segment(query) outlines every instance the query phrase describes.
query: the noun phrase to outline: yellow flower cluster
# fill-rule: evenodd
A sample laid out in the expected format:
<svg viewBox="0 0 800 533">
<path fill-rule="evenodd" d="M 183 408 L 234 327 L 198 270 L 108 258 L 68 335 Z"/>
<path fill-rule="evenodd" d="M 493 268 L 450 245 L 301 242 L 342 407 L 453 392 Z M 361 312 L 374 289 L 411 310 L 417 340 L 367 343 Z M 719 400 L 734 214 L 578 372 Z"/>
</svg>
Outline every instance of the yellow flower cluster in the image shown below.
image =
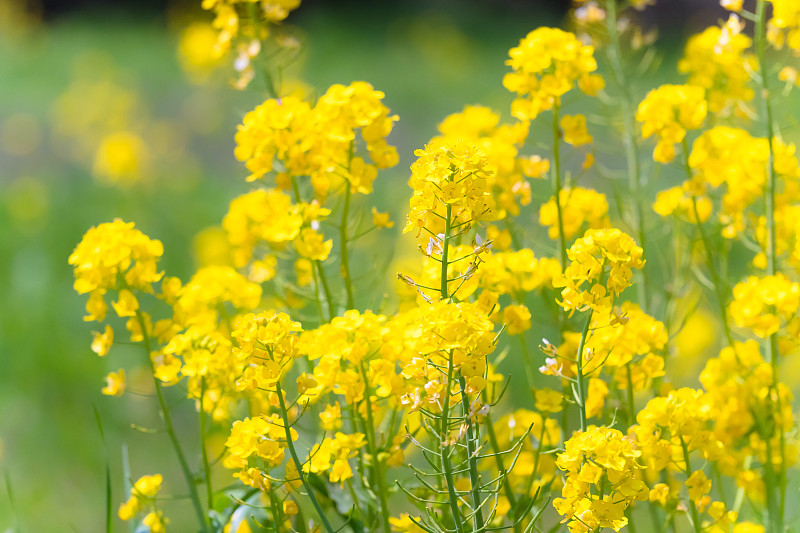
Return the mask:
<svg viewBox="0 0 800 533">
<path fill-rule="evenodd" d="M 293 204 L 290 197 L 281 191 L 273 189 L 258 189 L 237 197 L 231 201 L 228 212 L 223 219 L 222 224 L 233 252 L 233 264 L 240 269 L 249 263 L 258 244 L 264 242 L 278 247 L 295 239 L 298 235 L 303 224 L 303 218 L 300 206 Z"/>
<path fill-rule="evenodd" d="M 591 334 L 586 342 L 587 353 L 591 354 L 591 360 L 584 362 L 584 372 L 590 372 L 599 365 L 616 379 L 618 389 L 625 389 L 629 387 L 627 370 L 623 368 L 629 365 L 630 375 L 630 385 L 635 390 L 643 390 L 649 386 L 653 379 L 664 376 L 664 358 L 660 355 L 667 343 L 667 331 L 664 324 L 643 312 L 639 306 L 630 302 L 624 302 L 619 309 L 608 308 L 594 314 L 592 319 Z"/>
<path fill-rule="evenodd" d="M 238 390 L 252 390 L 256 389 L 275 391 L 275 385 L 294 359 L 300 355 L 297 350 L 298 340 L 296 333 L 302 330 L 300 323 L 291 320 L 287 314 L 270 311 L 256 314 L 251 313 L 242 317 L 234 327 L 231 336 L 239 345 L 232 350 L 235 357 L 247 361 L 248 365 L 242 376 L 236 383 Z"/>
<path fill-rule="evenodd" d="M 163 253 L 163 246 L 160 241 L 151 239 L 135 228 L 133 223 L 126 223 L 117 218 L 114 222 L 101 224 L 88 230 L 69 258 L 69 264 L 73 266 L 75 278 L 74 289 L 80 294 L 91 293 L 86 308 L 89 315 L 84 319 L 101 321 L 106 317 L 107 305 L 103 297 L 108 290 L 120 289 L 120 301 L 127 299 L 129 304 L 127 308 L 139 308 L 130 290 L 135 289 L 152 293 L 152 283 L 159 281 L 164 273 L 157 271 L 157 263 Z"/>
<path fill-rule="evenodd" d="M 749 328 L 759 337 L 766 338 L 779 331 L 781 325 L 795 319 L 800 302 L 800 284 L 790 281 L 781 272 L 773 276 L 766 276 L 762 277 L 750 276 L 747 280 L 736 285 L 733 290 L 734 299 L 729 306 L 730 315 L 738 326 Z"/>
<path fill-rule="evenodd" d="M 560 214 L 566 239 L 570 239 L 577 234 L 586 222 L 592 230 L 609 226 L 608 211 L 608 203 L 605 195 L 596 191 L 581 187 L 567 187 L 560 190 L 559 201 L 562 210 Z M 559 239 L 559 215 L 554 196 L 542 205 L 539 210 L 539 223 L 548 227 L 548 236 L 552 239 Z"/>
<path fill-rule="evenodd" d="M 571 90 L 576 83 L 585 94 L 594 95 L 605 86 L 603 80 L 599 75 L 592 74 L 597 68 L 593 47 L 582 43 L 574 34 L 555 28 L 544 27 L 534 30 L 521 40 L 519 45 L 509 51 L 510 58 L 505 62 L 514 70 L 503 77 L 503 87 L 518 95 L 512 104 L 512 115 L 521 120 L 534 120 L 541 112 L 560 106 L 562 96 Z"/>
<path fill-rule="evenodd" d="M 675 155 L 674 145 L 683 141 L 687 131 L 700 128 L 706 118 L 708 107 L 703 88 L 698 86 L 690 85 L 671 85 L 667 84 L 650 91 L 645 98 L 639 105 L 636 115 L 636 120 L 642 123 L 642 134 L 645 139 L 655 135 L 658 139 L 653 155 L 655 162 L 668 163 L 674 159 Z"/>
<path fill-rule="evenodd" d="M 490 193 L 488 180 L 493 174 L 486 156 L 482 150 L 471 143 L 445 138 L 440 141 L 431 143 L 422 150 L 415 150 L 418 159 L 411 165 L 412 175 L 408 184 L 414 191 L 410 203 L 411 207 L 404 233 L 416 228 L 420 230 L 424 228 L 434 235 L 441 232 L 446 222 L 446 212 L 450 213 L 449 223 L 454 226 L 492 218 L 494 214 L 494 200 Z"/>
<path fill-rule="evenodd" d="M 562 498 L 556 498 L 553 502 L 556 511 L 564 517 L 564 521 L 568 521 L 570 533 L 592 532 L 600 528 L 610 528 L 617 532 L 628 524 L 625 511 L 634 501 L 648 499 L 649 490 L 641 478 L 642 465 L 638 463 L 641 452 L 634 446 L 634 441 L 617 430 L 605 427 L 589 426 L 586 431 L 578 432 L 565 442 L 565 451 L 559 454 L 555 465 L 567 474 L 562 491 Z"/>
<path fill-rule="evenodd" d="M 649 476 L 655 476 L 664 469 L 677 467 L 686 470 L 682 449 L 685 445 L 687 452 L 695 450 L 703 450 L 712 455 L 718 448 L 718 441 L 713 439 L 709 424 L 712 414 L 709 404 L 705 402 L 703 390 L 683 388 L 668 392 L 667 396 L 652 398 L 636 417 L 637 425 L 632 428 L 642 453 L 642 459 L 647 467 Z"/>
<path fill-rule="evenodd" d="M 495 218 L 505 218 L 505 211 L 514 216 L 519 215 L 520 205 L 528 205 L 531 200 L 531 188 L 525 177 L 532 177 L 525 159 L 519 157 L 519 149 L 526 140 L 528 133 L 528 122 L 520 122 L 510 125 L 506 124 L 500 125 L 499 114 L 484 106 L 466 106 L 462 112 L 449 115 L 439 126 L 442 136 L 431 139 L 433 143 L 444 142 L 444 138 L 468 142 L 480 148 L 487 158 L 487 168 L 491 170 L 491 174 L 487 176 L 489 189 L 494 197 L 499 211 Z"/>
<path fill-rule="evenodd" d="M 259 482 L 266 481 L 258 468 L 250 466 L 255 463 L 259 467 L 267 466 L 267 471 L 282 464 L 285 455 L 286 443 L 285 423 L 280 416 L 274 414 L 267 416 L 261 416 L 235 421 L 232 426 L 230 435 L 225 444 L 226 448 L 226 454 L 223 463 L 227 468 L 240 469 L 239 473 L 234 475 L 247 485 L 259 487 Z M 292 440 L 296 440 L 299 436 L 294 429 L 290 429 Z"/>
<path fill-rule="evenodd" d="M 304 465 L 304 473 L 320 473 L 330 470 L 329 479 L 330 483 L 343 483 L 354 476 L 347 459 L 355 457 L 360 449 L 366 445 L 365 434 L 357 433 L 349 435 L 337 432 L 333 438 L 326 438 L 320 443 L 314 445 L 309 455 L 309 459 Z"/>
<path fill-rule="evenodd" d="M 309 176 L 317 196 L 322 200 L 326 197 L 333 182 L 346 179 L 352 190 L 363 193 L 371 192 L 377 168 L 389 168 L 398 162 L 397 150 L 385 141 L 397 119 L 381 101 L 385 95 L 365 82 L 355 82 L 347 86 L 333 84 L 314 106 L 294 96 L 268 100 L 246 115 L 236 134 L 235 157 L 244 162 L 252 174 L 247 180 L 258 180 L 278 166 L 277 184 L 284 189 L 290 189 L 292 177 Z M 359 132 L 373 163 L 369 164 L 354 155 L 354 146 Z"/>
<path fill-rule="evenodd" d="M 612 306 L 614 297 L 618 295 L 632 283 L 632 269 L 640 269 L 644 266 L 643 251 L 630 236 L 615 228 L 609 229 L 590 229 L 566 251 L 570 261 L 562 276 L 553 280 L 554 287 L 563 287 L 559 304 L 566 310 L 573 312 L 577 310 L 581 311 L 591 308 L 599 312 Z"/>
<path fill-rule="evenodd" d="M 465 378 L 468 390 L 473 394 L 485 389 L 486 358 L 495 348 L 494 325 L 482 311 L 478 305 L 465 302 L 455 304 L 443 301 L 422 307 L 415 308 L 398 316 L 390 326 L 393 331 L 392 338 L 404 340 L 384 344 L 383 355 L 400 362 L 408 390 L 402 397 L 400 402 L 413 412 L 424 406 L 437 410 L 444 395 L 451 393 L 446 389 L 447 375 L 440 370 L 449 366 Z"/>
<path fill-rule="evenodd" d="M 258 19 L 250 18 L 254 11 L 264 17 L 265 22 L 277 23 L 285 19 L 291 11 L 300 6 L 300 0 L 202 0 L 202 9 L 214 11 L 215 18 L 212 24 L 219 31 L 218 40 L 213 51 L 219 56 L 224 55 L 229 50 L 232 43 L 240 35 L 253 39 L 264 39 L 267 35 L 267 28 L 258 26 Z M 249 25 L 244 28 L 240 27 L 243 18 Z"/>
<path fill-rule="evenodd" d="M 793 0 L 770 0 L 773 10 L 772 18 L 770 20 L 773 30 L 768 33 L 768 37 L 775 47 L 781 49 L 784 44 L 794 51 L 795 55 L 800 55 L 800 6 Z"/>
<path fill-rule="evenodd" d="M 161 488 L 163 478 L 160 474 L 142 476 L 136 481 L 131 488 L 129 499 L 120 506 L 118 513 L 119 518 L 126 521 L 130 520 L 143 509 L 146 508 L 152 509 L 144 519 L 157 526 L 160 522 L 160 529 L 151 529 L 151 531 L 159 531 L 163 533 L 165 522 L 160 512 L 156 511 L 154 507 L 155 497 Z"/>
<path fill-rule="evenodd" d="M 749 86 L 752 72 L 756 72 L 758 67 L 755 55 L 748 52 L 753 41 L 743 33 L 733 33 L 725 27 L 712 26 L 690 38 L 686 46 L 683 57 L 678 64 L 678 70 L 689 75 L 688 84 L 705 88 L 708 110 L 713 113 L 730 114 L 735 111 L 740 103 L 751 101 L 755 93 Z"/>
</svg>

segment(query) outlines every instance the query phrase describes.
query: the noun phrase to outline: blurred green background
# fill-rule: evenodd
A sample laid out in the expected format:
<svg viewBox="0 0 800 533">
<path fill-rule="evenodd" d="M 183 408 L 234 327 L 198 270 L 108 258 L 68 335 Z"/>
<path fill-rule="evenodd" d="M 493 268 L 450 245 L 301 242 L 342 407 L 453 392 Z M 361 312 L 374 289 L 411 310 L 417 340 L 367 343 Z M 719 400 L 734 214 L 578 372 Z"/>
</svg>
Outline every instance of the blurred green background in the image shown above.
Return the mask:
<svg viewBox="0 0 800 533">
<path fill-rule="evenodd" d="M 140 357 L 134 348 L 119 346 L 110 361 L 90 352 L 91 331 L 100 327 L 82 321 L 85 298 L 74 293 L 67 258 L 88 227 L 120 217 L 166 245 L 162 269 L 186 281 L 197 266 L 196 235 L 221 221 L 231 199 L 247 190 L 245 167 L 233 158 L 233 134 L 244 113 L 263 101 L 265 92 L 257 83 L 241 93 L 229 87 L 230 70 L 217 69 L 202 83 L 193 83 L 181 67 L 177 52 L 181 31 L 193 21 L 211 19 L 192 4 L 140 12 L 59 9 L 58 17 L 42 19 L 16 0 L 0 0 L 0 475 L 0 530 L 97 532 L 104 530 L 104 468 L 112 465 L 114 509 L 126 498 L 122 483 L 122 444 L 128 447 L 133 477 L 162 471 L 168 479 L 168 492 L 180 496 L 184 490 L 166 436 L 133 429 L 158 427 L 157 410 L 140 375 L 129 375 L 129 392 L 122 399 L 100 395 L 104 375 Z M 451 1 L 401 4 L 393 9 L 368 8 L 366 3 L 318 3 L 289 17 L 303 42 L 303 53 L 290 73 L 321 92 L 331 84 L 363 79 L 386 93 L 385 103 L 401 118 L 390 140 L 399 149 L 402 163 L 378 176 L 375 203 L 396 221 L 391 238 L 399 236 L 409 196 L 406 183 L 414 148 L 422 147 L 445 116 L 477 102 L 506 112 L 512 98 L 501 85 L 507 51 L 535 26 L 561 24 L 559 13 L 508 3 Z M 97 151 L 114 131 L 127 131 L 140 141 L 136 184 L 109 183 L 98 166 Z M 196 427 L 190 406 L 183 402 L 179 427 L 187 442 L 195 442 Z M 189 504 L 179 500 L 169 509 L 175 531 L 189 531 L 180 514 Z M 104 446 L 93 410 L 97 408 L 106 434 Z M 668 59 L 667 76 L 674 78 L 674 62 Z M 535 226 L 535 216 L 529 212 L 524 220 Z"/>
</svg>

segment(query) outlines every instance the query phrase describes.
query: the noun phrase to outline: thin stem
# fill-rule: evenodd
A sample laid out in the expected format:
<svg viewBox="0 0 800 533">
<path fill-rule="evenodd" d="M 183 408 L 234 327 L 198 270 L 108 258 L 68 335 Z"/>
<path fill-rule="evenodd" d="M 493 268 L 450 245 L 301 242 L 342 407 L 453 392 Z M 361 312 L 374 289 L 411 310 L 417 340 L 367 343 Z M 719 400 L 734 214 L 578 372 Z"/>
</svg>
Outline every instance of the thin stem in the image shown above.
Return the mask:
<svg viewBox="0 0 800 533">
<path fill-rule="evenodd" d="M 209 510 L 213 510 L 213 491 L 211 477 L 211 468 L 209 463 L 206 442 L 206 416 L 204 403 L 206 388 L 205 377 L 201 377 L 201 393 L 199 405 L 199 418 L 202 458 L 204 470 L 204 476 L 206 488 L 207 506 Z"/>
<path fill-rule="evenodd" d="M 292 440 L 288 414 L 285 403 L 282 390 L 279 382 L 276 382 L 276 395 L 278 396 L 280 412 L 285 432 L 286 443 L 300 479 L 325 529 L 329 533 L 335 533 L 323 511 L 316 497 L 303 472 L 303 466 L 299 459 Z"/>
<path fill-rule="evenodd" d="M 690 461 L 688 448 L 682 436 L 679 436 L 683 453 L 683 457 L 685 462 L 685 474 L 687 479 L 691 476 L 692 470 Z M 701 526 L 697 509 L 695 503 L 690 496 L 689 502 L 692 519 L 692 524 L 696 533 L 701 533 Z"/>
<path fill-rule="evenodd" d="M 645 252 L 643 256 L 647 257 L 642 200 L 641 168 L 636 137 L 635 118 L 633 102 L 630 92 L 630 86 L 626 76 L 622 61 L 622 56 L 617 23 L 616 0 L 606 0 L 606 25 L 609 38 L 608 56 L 616 82 L 620 92 L 618 100 L 621 104 L 623 117 L 623 142 L 625 146 L 629 186 L 634 195 L 633 224 L 639 241 L 639 245 Z M 648 278 L 643 269 L 638 272 L 639 282 L 639 305 L 646 311 L 648 304 Z"/>
<path fill-rule="evenodd" d="M 142 311 L 136 309 L 136 318 L 139 324 L 143 338 L 143 344 L 153 377 L 156 394 L 169 438 L 178 458 L 181 469 L 187 484 L 191 500 L 202 531 L 209 531 L 208 523 L 202 506 L 193 475 L 176 434 L 169 410 L 164 397 L 160 380 L 155 376 L 155 367 L 151 357 L 151 342 Z"/>
<path fill-rule="evenodd" d="M 756 51 L 759 65 L 763 111 L 765 117 L 769 149 L 768 164 L 768 177 L 765 193 L 765 204 L 767 232 L 767 274 L 774 277 L 777 272 L 775 210 L 776 176 L 774 146 L 775 135 L 770 91 L 768 81 L 768 67 L 766 59 L 766 0 L 758 0 L 756 10 L 756 27 L 755 31 Z M 786 466 L 785 437 L 782 425 L 774 419 L 775 427 L 779 433 L 779 452 L 781 459 L 781 467 L 775 474 L 780 498 L 779 509 L 770 511 L 770 524 L 775 532 L 783 533 L 786 495 Z M 775 407 L 772 411 L 774 416 L 781 411 L 780 398 L 778 391 L 778 358 L 777 333 L 772 333 L 767 344 L 769 360 L 773 371 L 773 379 L 770 396 L 774 398 Z M 775 487 L 767 487 L 767 501 L 774 497 L 771 493 Z M 766 468 L 775 471 L 774 463 L 770 460 Z"/>
<path fill-rule="evenodd" d="M 552 126 L 553 130 L 553 150 L 554 168 L 553 172 L 554 198 L 557 210 L 557 217 L 558 221 L 560 262 L 562 270 L 565 270 L 567 263 L 567 255 L 566 238 L 564 233 L 563 214 L 560 198 L 562 187 L 562 182 L 560 152 L 560 145 L 561 133 L 559 125 L 559 106 L 555 105 L 552 110 L 553 120 Z"/>
<path fill-rule="evenodd" d="M 593 314 L 593 308 L 589 308 L 588 314 L 581 336 L 576 357 L 576 402 L 578 406 L 580 414 L 581 430 L 585 432 L 587 426 L 585 404 L 586 396 L 583 372 L 583 354 L 590 327 Z"/>
<path fill-rule="evenodd" d="M 512 522 L 515 523 L 514 530 L 518 533 L 521 531 L 521 524 L 516 524 L 517 520 L 517 501 L 512 487 L 508 479 L 507 472 L 503 459 L 500 447 L 493 426 L 493 422 L 491 418 L 491 414 L 487 412 L 485 425 L 495 460 L 496 466 L 502 477 L 503 488 L 506 497 L 513 512 L 512 517 Z M 483 398 L 488 401 L 488 398 Z"/>
<path fill-rule="evenodd" d="M 713 253 L 711 249 L 710 241 L 705 231 L 703 224 L 700 219 L 696 196 L 692 196 L 692 206 L 695 223 L 698 229 L 706 258 L 707 267 L 711 275 L 716 295 L 725 336 L 729 346 L 736 352 L 727 313 L 727 303 L 726 292 L 714 263 Z M 692 172 L 689 163 L 689 149 L 687 140 L 684 137 L 682 144 L 684 155 L 684 169 L 687 176 L 687 180 L 692 181 Z"/>
<path fill-rule="evenodd" d="M 451 445 L 449 442 L 449 416 L 451 388 L 453 380 L 454 369 L 453 354 L 450 349 L 448 363 L 448 370 L 441 415 L 439 433 L 441 462 L 449 495 L 449 503 L 453 517 L 455 528 L 458 533 L 463 533 L 460 513 L 458 507 L 458 498 L 456 494 L 449 449 Z"/>
<path fill-rule="evenodd" d="M 355 309 L 353 292 L 352 281 L 349 264 L 348 239 L 347 231 L 348 227 L 348 220 L 351 195 L 350 187 L 348 182 L 345 186 L 343 212 L 340 227 L 340 248 L 341 274 L 343 278 L 345 286 L 346 294 L 347 309 Z"/>
<path fill-rule="evenodd" d="M 368 379 L 366 370 L 362 359 L 360 366 L 361 373 L 366 387 L 364 393 L 367 414 L 366 415 L 366 436 L 371 455 L 375 478 L 377 485 L 380 504 L 380 512 L 383 524 L 383 532 L 388 533 L 391 531 L 389 520 L 390 516 L 390 512 L 388 504 L 388 491 L 385 474 L 379 454 L 374 427 L 374 422 L 372 413 L 371 394 L 368 385 Z"/>
<path fill-rule="evenodd" d="M 481 495 L 479 486 L 480 484 L 478 469 L 477 448 L 479 444 L 479 429 L 477 424 L 470 416 L 470 401 L 466 389 L 466 381 L 464 377 L 460 375 L 458 379 L 461 391 L 461 398 L 462 408 L 467 426 L 467 446 L 471 491 L 474 514 L 473 517 L 473 532 L 479 533 L 485 530 L 485 524 L 483 519 Z"/>
<path fill-rule="evenodd" d="M 452 219 L 451 221 L 452 207 L 449 203 L 446 207 L 445 224 L 444 239 L 443 237 L 441 260 L 440 290 L 442 300 L 447 300 L 451 296 L 448 294 L 447 279 L 448 257 Z"/>
<path fill-rule="evenodd" d="M 328 320 L 331 322 L 336 315 L 335 308 L 332 298 L 330 288 L 321 261 L 315 259 L 314 263 L 316 267 L 326 301 L 328 312 Z"/>
</svg>

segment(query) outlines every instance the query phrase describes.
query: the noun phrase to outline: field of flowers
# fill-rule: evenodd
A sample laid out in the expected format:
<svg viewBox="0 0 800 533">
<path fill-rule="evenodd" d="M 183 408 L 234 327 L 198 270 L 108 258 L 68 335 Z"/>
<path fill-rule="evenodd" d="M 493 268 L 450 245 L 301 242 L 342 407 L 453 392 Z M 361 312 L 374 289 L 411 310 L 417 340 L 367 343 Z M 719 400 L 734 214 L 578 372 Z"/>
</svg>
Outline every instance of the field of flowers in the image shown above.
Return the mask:
<svg viewBox="0 0 800 533">
<path fill-rule="evenodd" d="M 304 15 L 299 0 L 203 0 L 194 10 L 172 9 L 168 27 L 89 18 L 44 27 L 21 3 L 1 0 L 0 84 L 0 290 L 5 295 L 0 310 L 0 527 L 10 531 L 395 532 L 779 532 L 799 530 L 798 436 L 794 416 L 800 345 L 800 165 L 796 154 L 800 42 L 800 3 L 795 0 L 721 0 L 718 15 L 670 50 L 659 43 L 650 0 L 576 2 L 566 20 L 508 18 L 486 25 L 487 12 L 427 12 L 379 24 L 334 11 Z"/>
</svg>

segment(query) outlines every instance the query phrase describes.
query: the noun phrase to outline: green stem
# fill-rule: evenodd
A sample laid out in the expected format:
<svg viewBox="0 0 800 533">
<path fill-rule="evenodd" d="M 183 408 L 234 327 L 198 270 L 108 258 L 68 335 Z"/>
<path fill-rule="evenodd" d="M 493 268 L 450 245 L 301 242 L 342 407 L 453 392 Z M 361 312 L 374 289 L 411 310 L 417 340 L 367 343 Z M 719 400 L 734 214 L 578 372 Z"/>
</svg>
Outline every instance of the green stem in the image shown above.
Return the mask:
<svg viewBox="0 0 800 533">
<path fill-rule="evenodd" d="M 440 444 L 439 448 L 440 452 L 441 462 L 449 495 L 449 503 L 452 514 L 456 532 L 463 533 L 460 513 L 458 507 L 458 497 L 455 490 L 455 482 L 453 476 L 452 465 L 450 459 L 450 449 L 453 445 L 449 443 L 449 423 L 450 393 L 453 380 L 454 369 L 453 354 L 450 349 L 448 363 L 448 370 L 441 415 L 439 436 Z"/>
<path fill-rule="evenodd" d="M 727 313 L 727 303 L 726 292 L 715 265 L 710 243 L 699 215 L 696 196 L 692 196 L 692 207 L 696 225 L 698 229 L 706 258 L 707 267 L 711 275 L 716 295 L 725 336 L 728 344 L 735 352 L 736 348 L 733 339 Z M 687 140 L 684 137 L 682 144 L 684 155 L 684 169 L 687 176 L 687 180 L 692 181 L 692 172 L 689 163 L 689 149 Z"/>
<path fill-rule="evenodd" d="M 281 511 L 278 504 L 278 499 L 275 494 L 271 483 L 268 489 L 269 494 L 268 496 L 270 503 L 271 507 L 274 530 L 275 533 L 280 533 L 280 526 L 283 521 L 281 515 Z"/>
<path fill-rule="evenodd" d="M 517 533 L 521 533 L 521 524 L 516 524 L 517 520 L 517 501 L 514 492 L 507 475 L 507 471 L 502 457 L 502 453 L 493 426 L 493 422 L 491 418 L 491 414 L 487 412 L 485 425 L 495 460 L 496 466 L 502 478 L 503 487 L 505 495 L 509 503 L 510 508 L 513 512 L 512 517 L 512 521 L 515 525 L 514 530 Z M 484 399 L 488 399 L 486 396 Z"/>
<path fill-rule="evenodd" d="M 137 310 L 136 315 L 143 337 L 143 344 L 154 381 L 156 395 L 162 414 L 169 438 L 178 458 L 180 466 L 188 487 L 190 498 L 202 531 L 210 531 L 193 476 L 177 436 L 163 392 L 161 383 L 155 374 L 155 367 L 151 357 L 151 342 L 142 311 Z"/>
<path fill-rule="evenodd" d="M 325 529 L 329 533 L 334 533 L 334 529 L 332 528 L 303 472 L 303 465 L 299 459 L 292 440 L 288 414 L 280 383 L 276 381 L 276 395 L 278 396 L 280 413 L 284 426 L 286 443 L 300 479 Z"/>
<path fill-rule="evenodd" d="M 335 310 L 335 306 L 333 302 L 329 285 L 321 261 L 315 259 L 314 263 L 316 267 L 326 301 L 328 312 L 328 320 L 331 322 L 336 315 Z"/>
<path fill-rule="evenodd" d="M 581 336 L 576 357 L 576 402 L 578 406 L 580 414 L 581 430 L 585 432 L 587 425 L 585 405 L 586 395 L 583 372 L 583 354 L 589 331 L 593 314 L 593 309 L 589 308 L 588 314 Z"/>
<path fill-rule="evenodd" d="M 632 362 L 629 362 L 626 366 L 627 392 L 627 397 L 629 412 L 629 427 L 634 425 L 636 421 L 636 412 L 634 398 L 634 394 L 632 378 L 631 366 Z"/>
<path fill-rule="evenodd" d="M 479 533 L 485 531 L 485 525 L 481 506 L 480 483 L 478 469 L 477 449 L 479 444 L 479 429 L 477 424 L 470 416 L 470 402 L 469 397 L 466 391 L 466 381 L 464 377 L 460 375 L 458 379 L 461 392 L 462 411 L 464 415 L 467 426 L 467 447 L 471 490 L 474 514 L 473 517 L 473 533 Z"/>
<path fill-rule="evenodd" d="M 693 471 L 691 466 L 688 447 L 682 437 L 683 436 L 679 436 L 683 453 L 683 457 L 685 462 L 685 474 L 688 480 Z M 690 497 L 688 497 L 692 519 L 692 524 L 696 533 L 701 533 L 701 526 L 698 512 L 694 501 Z"/>
<path fill-rule="evenodd" d="M 560 154 L 560 143 L 561 133 L 559 125 L 559 106 L 555 105 L 552 112 L 553 116 L 553 121 L 552 125 L 553 131 L 553 150 L 554 168 L 553 172 L 554 198 L 556 204 L 558 221 L 560 262 L 562 270 L 565 270 L 567 265 L 567 255 L 566 238 L 564 233 L 563 214 L 560 200 L 560 196 L 562 189 L 562 180 Z"/>
<path fill-rule="evenodd" d="M 452 213 L 452 206 L 447 203 L 445 218 L 445 228 L 442 246 L 441 262 L 440 287 L 441 296 L 442 300 L 447 300 L 450 296 L 448 292 L 447 281 L 448 258 L 450 235 L 452 228 L 452 223 L 451 219 Z"/>
<path fill-rule="evenodd" d="M 362 359 L 360 365 L 360 369 L 365 385 L 365 390 L 364 395 L 366 406 L 366 432 L 367 441 L 372 457 L 372 461 L 374 472 L 374 477 L 376 481 L 380 503 L 380 512 L 383 524 L 383 531 L 387 533 L 391 532 L 389 520 L 390 516 L 390 511 L 388 503 L 388 492 L 385 475 L 377 444 L 374 427 L 374 421 L 372 411 L 371 395 L 368 385 L 368 376 Z"/>
<path fill-rule="evenodd" d="M 619 100 L 621 104 L 623 117 L 623 142 L 625 146 L 629 186 L 634 196 L 634 219 L 633 224 L 639 241 L 639 245 L 645 252 L 643 256 L 647 257 L 642 198 L 641 168 L 636 137 L 635 116 L 633 101 L 630 92 L 630 87 L 623 66 L 621 49 L 617 24 L 616 0 L 606 0 L 606 24 L 609 40 L 608 55 L 614 77 L 620 92 Z M 639 284 L 639 304 L 646 311 L 648 303 L 648 279 L 643 268 L 638 272 Z"/>
<path fill-rule="evenodd" d="M 201 393 L 199 406 L 200 408 L 199 418 L 202 458 L 204 470 L 204 476 L 206 488 L 207 506 L 209 510 L 213 510 L 213 491 L 211 477 L 211 469 L 208 457 L 206 442 L 206 415 L 204 406 L 204 402 L 206 389 L 205 382 L 205 378 L 201 376 Z"/>
<path fill-rule="evenodd" d="M 347 232 L 349 211 L 351 196 L 351 192 L 349 182 L 345 186 L 345 193 L 342 217 L 340 228 L 340 246 L 341 274 L 343 278 L 345 286 L 347 303 L 347 309 L 354 309 L 355 305 L 354 300 L 352 282 L 349 265 L 348 238 Z"/>
<path fill-rule="evenodd" d="M 767 274 L 774 277 L 777 272 L 775 211 L 775 198 L 777 175 L 775 168 L 774 140 L 775 132 L 770 94 L 766 56 L 766 0 L 758 0 L 756 10 L 756 27 L 755 31 L 756 51 L 759 65 L 763 111 L 765 116 L 769 150 L 768 163 L 768 177 L 765 193 L 765 207 L 767 223 Z M 784 529 L 784 522 L 786 495 L 786 466 L 785 435 L 782 427 L 775 421 L 775 426 L 779 434 L 779 452 L 781 459 L 781 467 L 775 474 L 780 501 L 779 509 L 770 513 L 770 524 L 773 531 L 782 533 Z M 775 406 L 773 413 L 781 411 L 780 398 L 778 392 L 778 360 L 777 333 L 772 333 L 767 346 L 769 358 L 773 373 L 773 381 L 771 387 L 771 396 L 775 398 Z M 768 493 L 773 491 L 775 487 L 768 487 L 767 500 L 775 497 Z M 774 463 L 770 460 L 766 468 L 775 471 Z"/>
</svg>

